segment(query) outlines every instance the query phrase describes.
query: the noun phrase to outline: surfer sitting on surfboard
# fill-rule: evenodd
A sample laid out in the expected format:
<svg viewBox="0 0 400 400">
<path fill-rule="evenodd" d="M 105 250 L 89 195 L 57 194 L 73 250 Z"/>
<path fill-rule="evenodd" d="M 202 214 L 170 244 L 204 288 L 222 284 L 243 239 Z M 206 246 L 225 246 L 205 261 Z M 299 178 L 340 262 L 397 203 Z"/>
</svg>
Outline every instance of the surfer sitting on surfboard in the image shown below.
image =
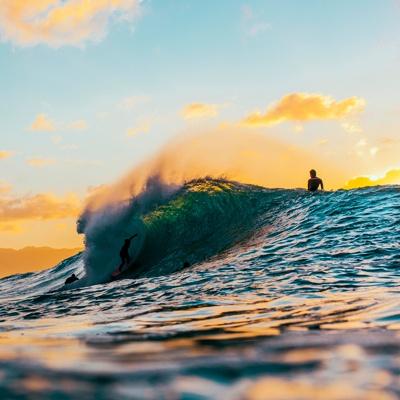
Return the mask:
<svg viewBox="0 0 400 400">
<path fill-rule="evenodd" d="M 124 265 L 128 265 L 130 261 L 129 249 L 131 242 L 131 240 L 137 236 L 139 235 L 135 234 L 133 235 L 127 239 L 125 239 L 124 244 L 121 249 L 120 251 L 121 263 L 117 270 L 118 272 L 122 272 L 122 269 Z"/>
</svg>

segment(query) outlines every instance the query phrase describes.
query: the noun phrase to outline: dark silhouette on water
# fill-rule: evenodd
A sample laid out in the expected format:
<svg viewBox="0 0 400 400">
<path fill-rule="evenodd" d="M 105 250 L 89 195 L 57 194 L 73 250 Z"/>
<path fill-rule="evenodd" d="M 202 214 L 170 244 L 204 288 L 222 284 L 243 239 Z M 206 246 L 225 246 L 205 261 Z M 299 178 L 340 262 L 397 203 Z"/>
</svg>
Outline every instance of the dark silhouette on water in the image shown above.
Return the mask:
<svg viewBox="0 0 400 400">
<path fill-rule="evenodd" d="M 124 244 L 121 249 L 120 252 L 121 263 L 118 269 L 121 273 L 122 270 L 122 267 L 129 264 L 131 259 L 129 253 L 129 249 L 131 242 L 134 237 L 138 236 L 139 235 L 135 234 L 130 237 L 131 238 L 125 239 Z"/>
<path fill-rule="evenodd" d="M 73 273 L 71 276 L 66 279 L 65 284 L 65 285 L 70 284 L 80 279 Z"/>
<path fill-rule="evenodd" d="M 313 169 L 311 169 L 310 172 L 310 178 L 308 181 L 308 190 L 312 192 L 314 192 L 318 190 L 319 186 L 321 186 L 321 190 L 323 190 L 324 189 L 323 182 L 317 175 L 316 171 Z"/>
</svg>

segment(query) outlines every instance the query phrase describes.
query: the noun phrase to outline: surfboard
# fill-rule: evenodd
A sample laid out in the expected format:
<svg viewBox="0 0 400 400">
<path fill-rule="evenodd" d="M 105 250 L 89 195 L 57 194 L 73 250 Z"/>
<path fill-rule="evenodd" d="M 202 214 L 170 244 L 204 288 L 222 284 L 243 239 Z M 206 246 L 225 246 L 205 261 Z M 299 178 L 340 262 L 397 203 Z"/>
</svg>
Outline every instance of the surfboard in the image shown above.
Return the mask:
<svg viewBox="0 0 400 400">
<path fill-rule="evenodd" d="M 124 272 L 123 271 L 119 266 L 112 272 L 111 276 L 115 278 L 116 277 L 117 277 Z"/>
<path fill-rule="evenodd" d="M 116 267 L 116 269 L 112 272 L 111 276 L 112 278 L 116 278 L 123 274 L 130 269 L 133 264 L 124 264 L 120 269 L 120 266 Z"/>
</svg>

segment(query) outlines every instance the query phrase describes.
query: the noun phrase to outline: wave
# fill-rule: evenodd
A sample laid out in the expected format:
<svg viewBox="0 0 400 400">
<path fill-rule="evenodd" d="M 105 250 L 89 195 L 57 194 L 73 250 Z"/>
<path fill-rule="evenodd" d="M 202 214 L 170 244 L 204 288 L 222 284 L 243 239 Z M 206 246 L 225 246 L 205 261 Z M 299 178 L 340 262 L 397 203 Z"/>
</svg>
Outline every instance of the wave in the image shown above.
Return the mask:
<svg viewBox="0 0 400 400">
<path fill-rule="evenodd" d="M 196 264 L 214 255 L 219 254 L 228 248 L 250 236 L 259 222 L 259 216 L 272 205 L 267 201 L 272 192 L 260 187 L 242 184 L 221 179 L 203 179 L 192 181 L 186 184 L 165 204 L 160 206 L 143 216 L 143 223 L 146 234 L 145 240 L 135 261 L 138 269 L 130 275 L 137 276 L 143 276 L 164 275 L 182 269 L 185 262 L 189 265 Z"/>
<path fill-rule="evenodd" d="M 256 225 L 260 223 L 258 217 L 271 207 L 274 199 L 280 191 L 275 191 L 252 185 L 247 185 L 222 179 L 205 178 L 191 181 L 181 186 L 165 185 L 155 178 L 148 183 L 145 190 L 139 195 L 126 202 L 113 204 L 98 210 L 84 214 L 79 221 L 79 229 L 85 233 L 85 242 L 86 248 L 83 256 L 87 275 L 75 286 L 88 285 L 109 281 L 112 273 L 120 263 L 119 251 L 126 238 L 136 233 L 138 237 L 133 240 L 130 250 L 130 255 L 133 262 L 124 277 L 152 276 L 172 273 L 181 269 L 184 263 L 195 264 L 221 252 L 251 235 Z"/>
<path fill-rule="evenodd" d="M 181 186 L 168 186 L 155 179 L 151 180 L 141 194 L 124 203 L 107 207 L 87 216 L 85 224 L 86 249 L 83 256 L 87 275 L 78 285 L 108 282 L 112 272 L 119 264 L 119 251 L 126 237 L 138 232 L 139 237 L 135 239 L 130 248 L 132 260 L 130 267 L 121 277 L 135 278 L 169 274 L 181 270 L 185 264 L 194 265 L 215 256 L 219 256 L 226 250 L 256 235 L 259 231 L 264 232 L 274 225 L 275 234 L 286 238 L 287 243 L 293 242 L 296 248 L 297 242 L 310 237 L 319 238 L 323 231 L 328 237 L 332 229 L 339 238 L 341 228 L 343 237 L 349 228 L 355 230 L 359 228 L 349 226 L 348 222 L 362 220 L 371 226 L 371 221 L 365 218 L 373 209 L 376 215 L 380 211 L 374 208 L 374 204 L 391 205 L 398 192 L 398 187 L 378 187 L 346 191 L 324 192 L 312 194 L 304 190 L 270 189 L 222 179 L 204 178 L 190 181 Z M 341 215 L 337 224 L 331 222 Z M 274 232 L 270 236 L 272 246 Z"/>
<path fill-rule="evenodd" d="M 298 265 L 316 264 L 335 265 L 340 258 L 348 266 L 368 261 L 380 250 L 390 266 L 396 246 L 388 249 L 386 243 L 395 243 L 396 221 L 390 220 L 398 209 L 399 186 L 388 186 L 311 194 L 303 190 L 271 189 L 220 179 L 205 178 L 191 181 L 181 186 L 166 185 L 155 179 L 149 181 L 142 193 L 128 201 L 83 214 L 79 222 L 79 227 L 85 234 L 86 247 L 84 252 L 64 261 L 52 269 L 31 274 L 14 276 L 0 281 L 0 287 L 7 288 L 2 283 L 11 279 L 14 286 L 21 280 L 25 281 L 22 293 L 39 293 L 63 287 L 65 278 L 74 271 L 82 278 L 67 288 L 71 288 L 109 282 L 112 271 L 119 265 L 119 251 L 126 237 L 138 233 L 131 246 L 132 266 L 121 278 L 137 278 L 166 275 L 182 270 L 185 261 L 193 266 L 211 260 L 206 268 L 213 268 L 213 260 L 228 260 L 228 255 L 242 254 L 247 245 L 260 252 L 259 256 L 268 268 L 277 267 L 280 263 Z M 1 297 L 14 295 L 4 290 Z M 383 228 L 383 222 L 392 228 Z M 254 239 L 261 241 L 254 245 Z"/>
</svg>

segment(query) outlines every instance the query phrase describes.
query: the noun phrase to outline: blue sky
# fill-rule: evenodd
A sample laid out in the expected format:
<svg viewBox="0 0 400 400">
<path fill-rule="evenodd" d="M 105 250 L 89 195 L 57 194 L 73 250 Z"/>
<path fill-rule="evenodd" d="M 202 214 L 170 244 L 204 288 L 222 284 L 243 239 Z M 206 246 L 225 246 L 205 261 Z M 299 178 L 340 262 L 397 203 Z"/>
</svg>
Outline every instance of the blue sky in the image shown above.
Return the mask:
<svg viewBox="0 0 400 400">
<path fill-rule="evenodd" d="M 111 11 L 102 39 L 92 41 L 90 37 L 76 43 L 55 46 L 46 39 L 23 43 L 11 36 L 0 11 L 0 30 L 3 40 L 0 44 L 0 151 L 9 151 L 13 155 L 0 161 L 0 179 L 12 187 L 13 196 L 50 192 L 61 196 L 70 191 L 84 197 L 88 187 L 112 181 L 133 165 L 146 158 L 175 135 L 191 129 L 207 129 L 222 122 L 237 123 L 256 109 L 263 111 L 289 93 L 318 93 L 338 101 L 355 96 L 365 100 L 365 110 L 350 120 L 360 132 L 349 135 L 338 121 L 312 121 L 300 124 L 301 132 L 295 132 L 298 123 L 285 123 L 260 129 L 263 133 L 300 147 L 323 153 L 333 162 L 348 167 L 349 176 L 380 174 L 399 165 L 396 154 L 399 136 L 399 124 L 400 4 L 393 0 L 377 0 L 237 1 L 233 0 L 205 1 L 144 1 L 138 6 L 131 0 L 132 6 L 140 8 L 140 15 L 132 19 L 114 18 Z M 218 105 L 217 117 L 185 120 L 180 111 L 191 102 Z M 55 125 L 52 132 L 33 131 L 28 128 L 41 113 Z M 50 164 L 34 168 L 26 162 L 32 159 L 45 159 Z M 136 127 L 149 131 L 128 138 L 127 131 Z M 80 131 L 70 127 L 78 121 L 84 121 L 87 128 Z M 362 148 L 363 155 L 348 156 Z M 387 149 L 381 142 L 387 139 L 391 146 Z"/>
</svg>

